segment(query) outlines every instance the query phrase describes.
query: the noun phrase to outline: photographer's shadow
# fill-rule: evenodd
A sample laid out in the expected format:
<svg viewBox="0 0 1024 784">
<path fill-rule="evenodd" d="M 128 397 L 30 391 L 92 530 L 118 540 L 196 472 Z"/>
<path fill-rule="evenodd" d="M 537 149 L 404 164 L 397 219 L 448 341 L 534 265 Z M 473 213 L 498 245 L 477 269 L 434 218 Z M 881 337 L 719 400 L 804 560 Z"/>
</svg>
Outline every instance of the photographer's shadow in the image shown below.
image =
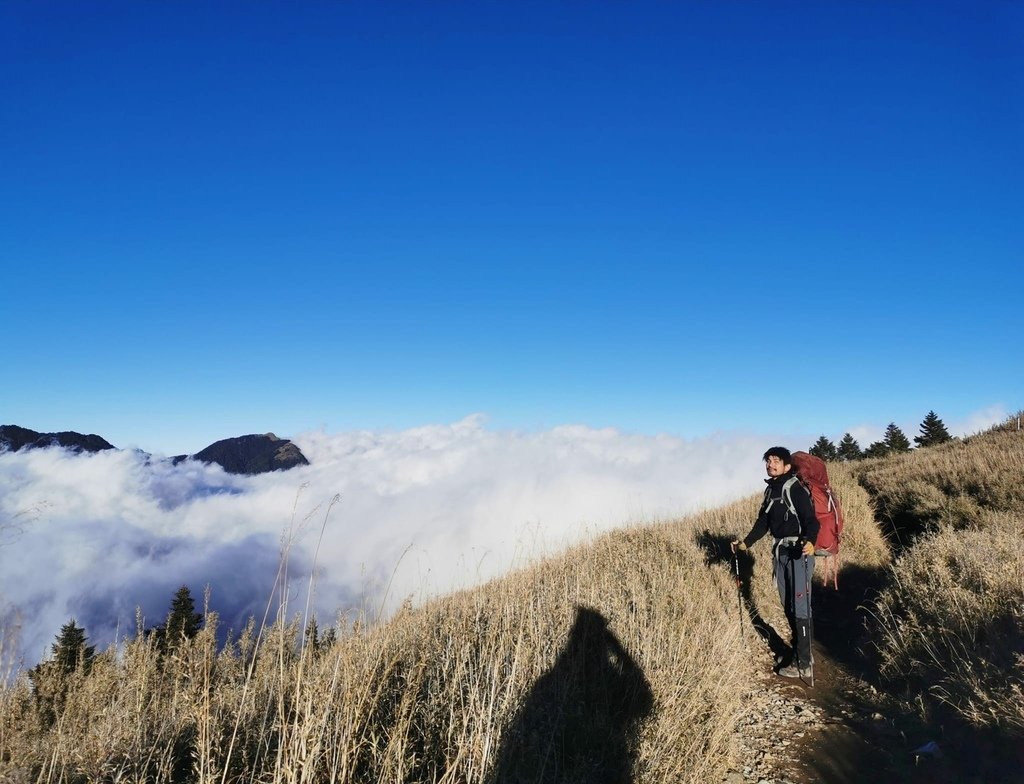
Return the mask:
<svg viewBox="0 0 1024 784">
<path fill-rule="evenodd" d="M 731 540 L 728 536 L 716 535 L 704 530 L 697 538 L 697 542 L 705 554 L 705 565 L 726 564 L 736 580 L 736 567 L 738 562 L 739 593 L 742 597 L 744 606 L 752 626 L 759 636 L 767 642 L 776 662 L 788 659 L 792 654 L 792 648 L 760 614 L 752 596 L 751 583 L 756 559 L 749 550 L 732 553 Z"/>
<path fill-rule="evenodd" d="M 642 721 L 652 710 L 654 702 L 650 687 L 641 670 L 608 627 L 606 619 L 592 608 L 579 607 L 567 641 L 552 667 L 537 680 L 527 698 L 503 734 L 503 741 L 489 784 L 512 784 L 520 782 L 559 784 L 630 784 L 635 759 L 637 735 Z"/>
</svg>

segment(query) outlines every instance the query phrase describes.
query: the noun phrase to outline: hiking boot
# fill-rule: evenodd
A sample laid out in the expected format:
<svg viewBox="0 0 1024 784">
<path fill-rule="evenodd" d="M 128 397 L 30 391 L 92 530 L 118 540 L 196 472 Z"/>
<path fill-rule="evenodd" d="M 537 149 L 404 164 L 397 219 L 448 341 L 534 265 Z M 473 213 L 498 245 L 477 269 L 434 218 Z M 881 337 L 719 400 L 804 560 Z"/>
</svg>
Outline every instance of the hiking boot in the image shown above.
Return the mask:
<svg viewBox="0 0 1024 784">
<path fill-rule="evenodd" d="M 813 671 L 812 666 L 803 667 L 794 663 L 784 667 L 780 668 L 777 674 L 782 677 L 791 678 L 797 678 L 809 680 L 813 677 Z"/>
</svg>

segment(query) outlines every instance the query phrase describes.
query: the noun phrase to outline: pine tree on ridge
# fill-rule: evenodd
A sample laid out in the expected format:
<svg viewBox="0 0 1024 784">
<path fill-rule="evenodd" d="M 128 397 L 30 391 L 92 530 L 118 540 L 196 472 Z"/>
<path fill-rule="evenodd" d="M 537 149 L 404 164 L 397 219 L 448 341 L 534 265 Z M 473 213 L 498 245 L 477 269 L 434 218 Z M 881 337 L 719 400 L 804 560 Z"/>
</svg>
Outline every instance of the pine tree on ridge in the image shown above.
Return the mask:
<svg viewBox="0 0 1024 784">
<path fill-rule="evenodd" d="M 952 437 L 948 431 L 945 425 L 932 409 L 930 410 L 920 425 L 920 436 L 915 436 L 914 441 L 918 446 L 923 447 L 933 446 L 951 441 Z"/>
</svg>

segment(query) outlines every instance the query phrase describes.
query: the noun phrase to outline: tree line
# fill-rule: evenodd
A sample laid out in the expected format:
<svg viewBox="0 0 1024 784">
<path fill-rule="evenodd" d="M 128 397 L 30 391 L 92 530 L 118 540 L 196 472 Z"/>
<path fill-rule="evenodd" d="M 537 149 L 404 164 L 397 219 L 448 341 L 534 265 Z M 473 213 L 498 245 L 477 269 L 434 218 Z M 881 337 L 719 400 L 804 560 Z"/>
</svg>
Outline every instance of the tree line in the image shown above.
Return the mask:
<svg viewBox="0 0 1024 784">
<path fill-rule="evenodd" d="M 51 656 L 27 671 L 38 711 L 45 724 L 51 725 L 64 707 L 70 689 L 74 687 L 75 679 L 89 676 L 96 654 L 95 646 L 90 644 L 85 630 L 73 616 L 62 626 L 51 647 Z M 166 620 L 163 624 L 147 628 L 140 628 L 139 634 L 154 647 L 159 667 L 173 660 L 178 649 L 197 636 L 204 626 L 206 619 L 203 613 L 198 612 L 189 586 L 183 585 L 174 593 Z M 315 616 L 310 616 L 303 634 L 303 647 L 318 655 L 332 647 L 337 640 L 337 629 L 332 626 L 324 632 L 320 630 Z"/>
<path fill-rule="evenodd" d="M 890 423 L 881 439 L 870 444 L 867 448 L 862 450 L 856 439 L 848 432 L 844 434 L 838 445 L 823 435 L 808 449 L 809 453 L 827 461 L 852 461 L 868 458 L 884 457 L 888 455 L 909 452 L 912 447 L 910 441 L 901 429 L 894 423 Z M 912 439 L 918 447 L 930 447 L 951 441 L 952 437 L 943 422 L 934 411 L 929 411 L 920 425 L 920 434 Z"/>
<path fill-rule="evenodd" d="M 29 670 L 28 674 L 39 709 L 45 720 L 52 721 L 60 712 L 72 683 L 71 677 L 77 673 L 88 675 L 96 655 L 95 646 L 89 644 L 85 629 L 72 617 L 63 625 L 52 646 L 52 657 Z M 145 638 L 152 639 L 161 658 L 172 656 L 180 645 L 198 634 L 203 625 L 203 614 L 196 612 L 194 600 L 188 587 L 183 584 L 173 596 L 166 623 L 142 631 Z"/>
</svg>

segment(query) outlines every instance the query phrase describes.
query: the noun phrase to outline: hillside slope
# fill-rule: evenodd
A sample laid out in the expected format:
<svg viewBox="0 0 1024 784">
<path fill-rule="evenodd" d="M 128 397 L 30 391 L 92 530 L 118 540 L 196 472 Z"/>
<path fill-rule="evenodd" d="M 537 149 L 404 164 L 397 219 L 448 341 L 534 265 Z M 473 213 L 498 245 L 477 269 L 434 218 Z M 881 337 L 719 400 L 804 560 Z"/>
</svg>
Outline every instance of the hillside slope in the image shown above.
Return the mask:
<svg viewBox="0 0 1024 784">
<path fill-rule="evenodd" d="M 895 594 L 917 545 L 906 541 L 893 564 L 874 516 L 890 506 L 881 479 L 908 466 L 893 488 L 909 486 L 932 460 L 927 450 L 904 458 L 835 468 L 834 477 L 848 517 L 839 592 L 815 589 L 820 682 L 814 692 L 771 675 L 772 631 L 786 628 L 771 579 L 770 555 L 760 544 L 742 564 L 743 585 L 736 585 L 728 541 L 748 528 L 760 496 L 680 520 L 625 528 L 479 587 L 401 611 L 385 624 L 344 617 L 324 635 L 287 602 L 273 626 L 247 628 L 222 650 L 216 644 L 217 614 L 208 612 L 206 629 L 164 651 L 143 634 L 81 666 L 23 675 L 0 694 L 0 779 L 41 780 L 253 781 L 556 782 L 694 782 L 778 779 L 795 782 L 859 780 L 859 758 L 870 752 L 879 778 L 910 763 L 932 717 L 909 714 L 908 701 L 928 706 L 932 696 L 957 707 L 951 681 L 939 693 L 915 687 L 894 662 L 920 662 L 866 622 L 888 610 L 897 629 L 911 628 L 896 613 L 909 599 Z M 981 512 L 972 525 L 914 533 L 914 542 L 941 535 L 1003 537 L 1001 526 L 1019 525 L 1019 515 L 992 507 L 992 483 L 979 483 L 971 476 L 948 480 L 951 494 L 976 499 Z M 957 445 L 955 466 L 989 464 L 999 468 L 1018 446 L 992 436 Z M 988 723 L 961 709 L 965 723 L 996 728 L 999 738 L 1018 738 L 1013 711 L 986 701 Z M 1002 679 L 1012 688 L 1021 662 L 1010 657 Z M 999 601 L 1020 601 L 1019 585 L 999 595 Z M 923 591 L 940 602 L 942 584 L 928 583 Z M 1019 634 L 1020 615 L 998 616 Z M 990 583 L 969 583 L 976 595 L 986 596 Z M 834 757 L 820 763 L 815 756 L 826 745 Z"/>
</svg>

